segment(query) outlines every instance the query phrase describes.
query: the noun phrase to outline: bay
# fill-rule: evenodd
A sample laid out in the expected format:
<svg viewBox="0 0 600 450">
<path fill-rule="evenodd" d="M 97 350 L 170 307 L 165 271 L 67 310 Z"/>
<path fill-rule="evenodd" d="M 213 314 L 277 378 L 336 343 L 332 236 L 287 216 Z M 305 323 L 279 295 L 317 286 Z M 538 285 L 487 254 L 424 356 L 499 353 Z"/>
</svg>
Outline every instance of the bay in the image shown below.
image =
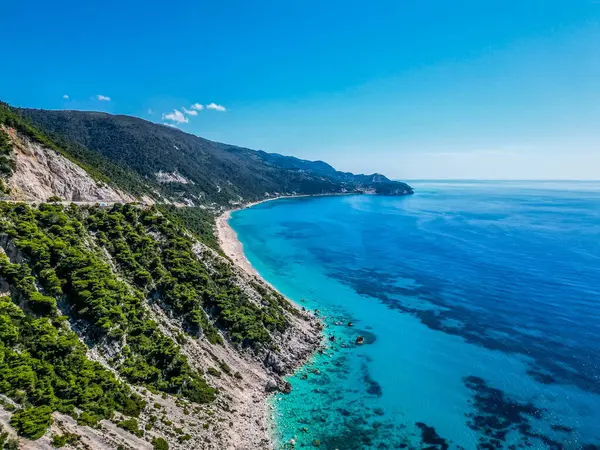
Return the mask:
<svg viewBox="0 0 600 450">
<path fill-rule="evenodd" d="M 290 378 L 294 391 L 272 397 L 277 446 L 285 449 L 294 438 L 296 448 L 318 446 L 323 449 L 445 448 L 484 449 L 506 448 L 565 449 L 600 448 L 600 436 L 600 183 L 588 182 L 413 182 L 416 194 L 407 198 L 364 195 L 282 199 L 233 213 L 230 223 L 243 245 L 247 257 L 260 274 L 286 296 L 323 316 L 328 349 L 315 357 Z M 356 337 L 363 336 L 366 343 L 357 346 Z"/>
</svg>

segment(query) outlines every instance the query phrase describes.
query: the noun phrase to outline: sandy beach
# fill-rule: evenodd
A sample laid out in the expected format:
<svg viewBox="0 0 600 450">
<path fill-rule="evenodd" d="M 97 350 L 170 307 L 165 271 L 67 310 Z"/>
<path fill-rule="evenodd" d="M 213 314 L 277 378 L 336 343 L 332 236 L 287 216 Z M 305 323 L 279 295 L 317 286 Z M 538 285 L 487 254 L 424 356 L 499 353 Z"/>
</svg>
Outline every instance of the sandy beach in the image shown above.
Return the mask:
<svg viewBox="0 0 600 450">
<path fill-rule="evenodd" d="M 295 198 L 308 197 L 308 195 L 289 195 L 287 196 L 280 196 L 268 198 L 263 200 L 242 205 L 236 208 L 231 209 L 224 212 L 217 218 L 216 222 L 217 232 L 219 244 L 224 253 L 237 265 L 249 274 L 258 277 L 266 283 L 270 285 L 256 270 L 251 264 L 244 253 L 243 245 L 239 240 L 236 233 L 231 227 L 228 222 L 233 212 L 252 207 L 265 202 L 288 198 Z"/>
<path fill-rule="evenodd" d="M 282 199 L 291 198 L 314 197 L 334 196 L 357 195 L 354 193 L 332 193 L 330 194 L 300 195 L 289 195 L 267 198 L 263 200 L 245 204 L 225 211 L 217 218 L 216 223 L 219 244 L 224 253 L 237 265 L 249 274 L 258 277 L 267 284 L 272 287 L 255 269 L 247 258 L 243 249 L 243 245 L 239 240 L 236 233 L 231 227 L 228 222 L 233 212 L 252 207 L 262 203 Z"/>
<path fill-rule="evenodd" d="M 266 380 L 277 376 L 268 370 L 264 372 L 256 365 L 251 371 L 249 366 L 244 373 L 244 378 L 248 380 L 246 390 L 237 408 L 246 410 L 246 417 L 240 417 L 235 421 L 241 426 L 233 428 L 247 431 L 252 430 L 252 443 L 244 442 L 244 439 L 237 438 L 236 449 L 273 448 L 275 443 L 271 431 L 275 425 L 272 407 L 268 402 L 269 394 L 265 393 L 264 388 Z M 310 317 L 309 321 L 299 319 L 295 317 L 289 317 L 293 324 L 285 338 L 285 344 L 281 342 L 281 347 L 285 349 L 280 356 L 287 361 L 288 375 L 307 361 L 318 347 L 321 341 L 321 323 L 308 312 L 302 312 Z M 271 288 L 276 290 L 269 282 L 265 280 L 251 264 L 245 255 L 243 245 L 239 240 L 236 233 L 228 222 L 233 212 L 260 204 L 269 201 L 285 198 L 307 197 L 306 195 L 298 196 L 283 196 L 270 198 L 260 201 L 246 204 L 224 212 L 217 218 L 216 223 L 219 244 L 225 255 L 231 259 L 233 263 L 251 277 L 256 277 Z M 262 443 L 258 448 L 254 446 L 259 437 Z M 293 305 L 300 309 L 301 307 L 291 300 L 287 299 Z M 245 418 L 250 416 L 255 420 L 249 421 Z M 255 423 L 260 423 L 261 427 L 256 428 Z"/>
<path fill-rule="evenodd" d="M 259 273 L 254 268 L 244 254 L 242 243 L 238 240 L 237 235 L 228 223 L 232 212 L 237 210 L 228 210 L 219 216 L 216 221 L 219 245 L 225 254 L 227 256 L 237 265 L 249 274 L 260 277 Z"/>
</svg>

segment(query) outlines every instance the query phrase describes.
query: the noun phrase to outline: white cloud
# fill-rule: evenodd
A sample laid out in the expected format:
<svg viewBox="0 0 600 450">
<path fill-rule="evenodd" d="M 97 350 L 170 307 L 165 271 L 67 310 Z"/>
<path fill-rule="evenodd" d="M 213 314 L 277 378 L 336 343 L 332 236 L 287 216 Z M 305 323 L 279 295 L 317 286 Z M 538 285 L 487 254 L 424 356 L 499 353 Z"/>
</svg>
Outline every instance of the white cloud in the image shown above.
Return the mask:
<svg viewBox="0 0 600 450">
<path fill-rule="evenodd" d="M 62 98 L 66 100 L 70 99 L 69 98 L 69 96 L 65 94 Z"/>
<path fill-rule="evenodd" d="M 198 115 L 198 111 L 194 109 L 190 110 L 189 110 L 184 107 L 183 108 L 183 112 L 188 115 L 192 116 L 196 116 Z"/>
<path fill-rule="evenodd" d="M 203 105 L 199 103 L 196 103 L 191 106 L 192 109 L 200 111 L 204 109 L 204 107 Z"/>
<path fill-rule="evenodd" d="M 148 109 L 148 115 L 152 115 L 153 113 L 152 109 Z"/>
<path fill-rule="evenodd" d="M 96 96 L 97 100 L 102 101 L 111 101 L 111 98 L 107 96 L 102 95 L 98 95 Z"/>
<path fill-rule="evenodd" d="M 206 109 L 218 111 L 226 111 L 226 109 L 224 106 L 213 103 L 209 103 L 211 104 L 206 105 Z"/>
<path fill-rule="evenodd" d="M 176 109 L 171 113 L 161 115 L 163 119 L 170 120 L 174 122 L 181 123 L 188 123 L 189 119 L 181 112 Z"/>
</svg>

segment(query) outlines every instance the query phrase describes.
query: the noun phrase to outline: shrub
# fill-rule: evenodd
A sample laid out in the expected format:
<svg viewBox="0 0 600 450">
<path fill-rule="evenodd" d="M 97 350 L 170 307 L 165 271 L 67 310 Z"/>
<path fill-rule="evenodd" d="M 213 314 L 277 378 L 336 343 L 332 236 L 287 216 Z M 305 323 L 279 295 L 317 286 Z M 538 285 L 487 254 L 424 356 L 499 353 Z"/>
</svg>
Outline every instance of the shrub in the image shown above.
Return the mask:
<svg viewBox="0 0 600 450">
<path fill-rule="evenodd" d="M 221 376 L 221 372 L 215 368 L 214 367 L 210 367 L 207 369 L 207 373 L 212 376 L 216 377 L 220 377 Z"/>
<path fill-rule="evenodd" d="M 230 367 L 225 361 L 220 361 L 219 363 L 219 367 L 220 367 L 222 371 L 229 375 L 231 375 L 232 371 Z"/>
<path fill-rule="evenodd" d="M 138 428 L 138 423 L 136 419 L 131 418 L 120 422 L 117 425 L 118 427 L 123 429 L 139 437 L 143 436 L 143 431 Z"/>
<path fill-rule="evenodd" d="M 55 434 L 52 436 L 52 440 L 51 442 L 52 446 L 56 448 L 60 448 L 68 444 L 72 446 L 76 445 L 80 438 L 79 434 L 70 433 L 66 433 L 61 435 Z"/>
<path fill-rule="evenodd" d="M 52 415 L 52 409 L 48 405 L 19 410 L 12 415 L 10 423 L 17 430 L 18 434 L 30 439 L 35 440 L 44 435 L 48 427 L 53 423 Z"/>
<path fill-rule="evenodd" d="M 97 427 L 98 425 L 98 417 L 86 411 L 83 411 L 79 416 L 77 420 L 78 425 L 83 426 Z"/>
<path fill-rule="evenodd" d="M 169 448 L 167 441 L 160 437 L 156 438 L 153 438 L 152 442 L 153 448 L 155 450 L 168 450 Z"/>
<path fill-rule="evenodd" d="M 5 432 L 1 424 L 0 427 L 0 449 L 9 450 L 18 450 L 19 448 L 19 444 L 17 439 L 13 439 L 9 438 L 9 436 L 8 432 Z"/>
</svg>

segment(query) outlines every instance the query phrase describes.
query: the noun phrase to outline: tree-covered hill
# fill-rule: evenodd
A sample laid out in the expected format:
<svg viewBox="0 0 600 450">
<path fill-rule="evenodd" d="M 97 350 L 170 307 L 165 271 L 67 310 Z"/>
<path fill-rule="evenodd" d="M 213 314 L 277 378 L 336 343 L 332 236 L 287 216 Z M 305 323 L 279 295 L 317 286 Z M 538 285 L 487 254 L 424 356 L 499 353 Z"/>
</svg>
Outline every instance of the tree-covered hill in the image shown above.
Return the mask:
<svg viewBox="0 0 600 450">
<path fill-rule="evenodd" d="M 137 418 L 146 407 L 146 402 L 128 386 L 136 386 L 197 405 L 214 402 L 220 394 L 205 381 L 204 370 L 211 374 L 217 373 L 197 361 L 192 364 L 182 350 L 182 343 L 202 341 L 214 348 L 228 345 L 256 355 L 280 351 L 278 339 L 290 328 L 290 321 L 300 314 L 278 293 L 255 282 L 243 285 L 228 261 L 206 248 L 198 255 L 198 248 L 203 248 L 168 212 L 152 207 L 116 204 L 109 209 L 96 206 L 64 206 L 58 203 L 46 203 L 35 207 L 22 203 L 0 202 L 0 379 L 0 393 L 13 401 L 11 424 L 20 435 L 33 439 L 41 437 L 53 422 L 52 413 L 56 411 L 73 416 L 80 425 L 96 426 L 101 419 L 113 419 L 115 412 Z M 88 347 L 101 349 L 103 364 L 90 360 L 86 352 Z M 226 363 L 218 362 L 220 369 L 233 376 L 233 372 Z M 177 331 L 172 337 L 164 331 L 174 326 Z"/>
<path fill-rule="evenodd" d="M 95 112 L 16 109 L 21 116 L 54 139 L 101 155 L 135 178 L 130 184 L 139 185 L 141 180 L 154 190 L 172 199 L 186 200 L 195 204 L 208 203 L 226 204 L 231 201 L 255 200 L 264 198 L 266 194 L 316 194 L 350 192 L 368 192 L 384 194 L 401 195 L 412 193 L 412 189 L 404 183 L 391 181 L 381 174 L 359 175 L 336 171 L 332 166 L 320 161 L 314 162 L 210 141 L 173 128 L 132 117 Z M 98 165 L 95 169 L 114 179 L 110 172 L 115 168 Z"/>
</svg>

